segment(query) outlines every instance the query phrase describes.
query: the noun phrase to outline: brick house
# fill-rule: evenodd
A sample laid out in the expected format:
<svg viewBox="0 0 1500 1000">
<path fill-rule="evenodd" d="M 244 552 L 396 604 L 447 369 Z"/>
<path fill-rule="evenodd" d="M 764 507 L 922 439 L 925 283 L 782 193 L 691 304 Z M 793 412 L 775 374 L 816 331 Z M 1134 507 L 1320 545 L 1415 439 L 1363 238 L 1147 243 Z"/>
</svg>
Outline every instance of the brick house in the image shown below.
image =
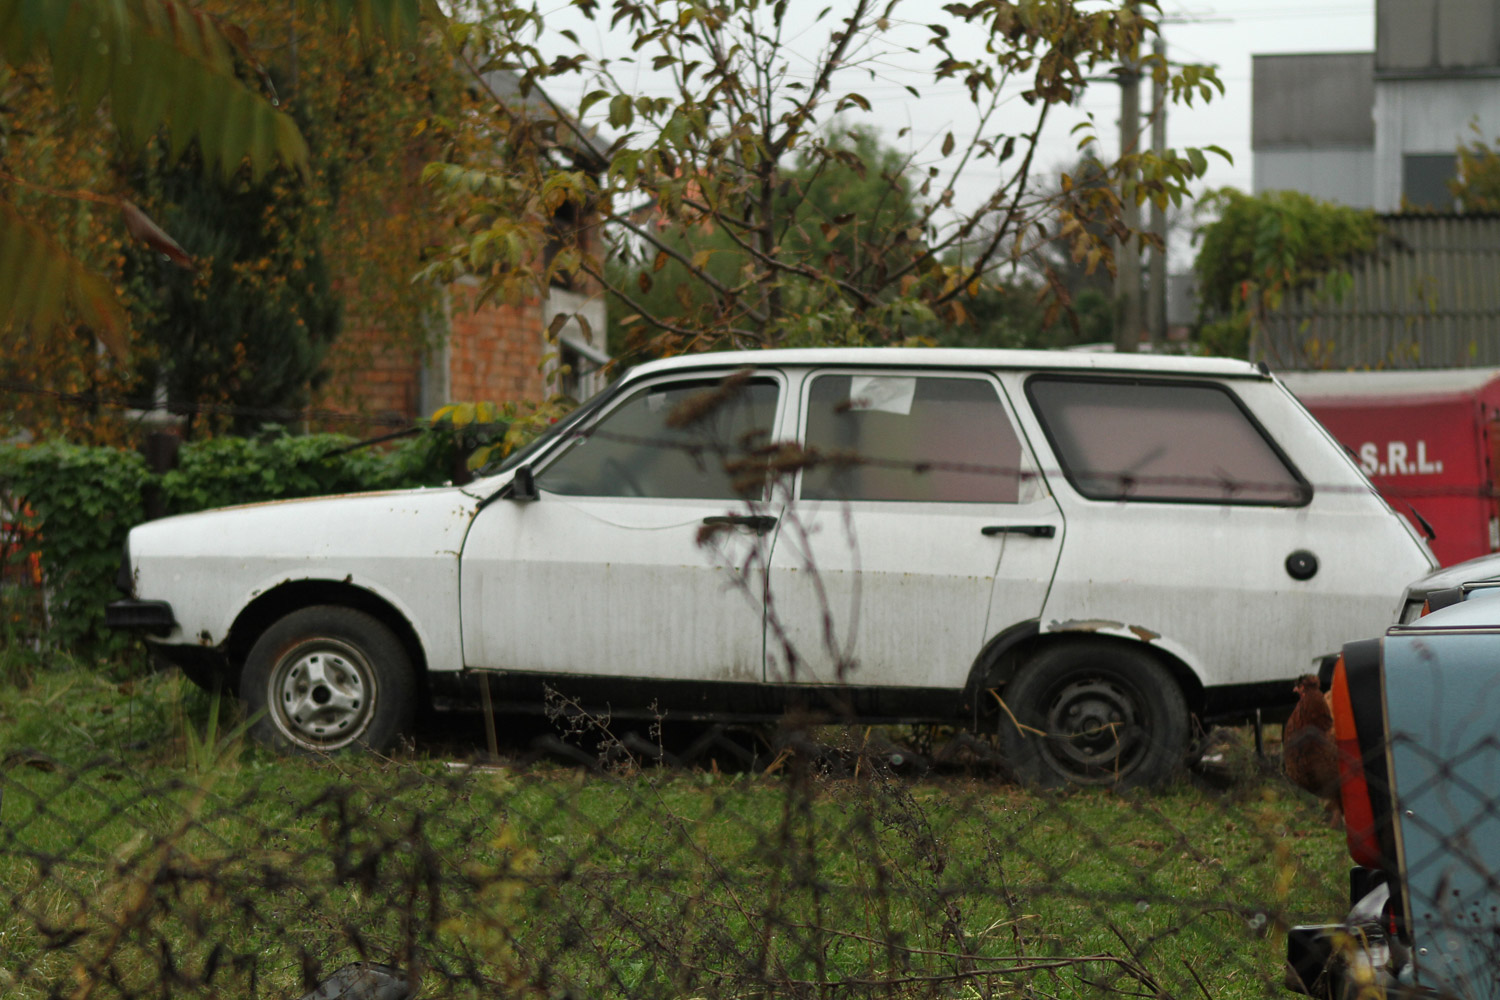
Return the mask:
<svg viewBox="0 0 1500 1000">
<path fill-rule="evenodd" d="M 490 302 L 475 308 L 479 282 L 465 277 L 442 291 L 425 339 L 435 347 L 425 352 L 413 346 L 408 331 L 391 331 L 361 313 L 357 292 L 346 297 L 346 315 L 351 318 L 324 362 L 329 376 L 321 391 L 318 406 L 364 417 L 371 428 L 407 426 L 449 402 L 508 402 L 543 399 L 557 391 L 582 401 L 604 386 L 601 366 L 610 359 L 605 346 L 606 316 L 603 290 L 587 279 L 552 286 L 545 295 L 514 306 Z M 491 88 L 505 100 L 521 100 L 515 75 L 499 71 L 486 77 Z M 581 241 L 586 252 L 597 253 L 597 220 L 583 219 Z M 587 169 L 602 167 L 602 160 L 592 148 L 573 152 L 573 157 Z M 571 317 L 550 340 L 547 331 L 558 314 L 584 317 L 586 326 Z M 559 219 L 559 223 L 574 227 L 580 221 Z"/>
<path fill-rule="evenodd" d="M 334 344 L 325 362 L 330 376 L 322 389 L 320 407 L 366 418 L 371 427 L 402 427 L 451 402 L 539 400 L 558 392 L 583 400 L 604 386 L 600 367 L 610 359 L 604 347 L 606 317 L 602 293 L 552 287 L 545 298 L 528 300 L 518 306 L 490 303 L 474 308 L 479 288 L 474 279 L 461 279 L 442 292 L 440 312 L 432 317 L 434 349 L 425 353 L 411 345 L 410 339 L 374 324 L 352 323 Z M 573 318 L 562 327 L 554 344 L 546 334 L 557 314 L 582 314 L 592 336 Z M 357 314 L 358 301 L 350 301 L 350 312 Z"/>
</svg>

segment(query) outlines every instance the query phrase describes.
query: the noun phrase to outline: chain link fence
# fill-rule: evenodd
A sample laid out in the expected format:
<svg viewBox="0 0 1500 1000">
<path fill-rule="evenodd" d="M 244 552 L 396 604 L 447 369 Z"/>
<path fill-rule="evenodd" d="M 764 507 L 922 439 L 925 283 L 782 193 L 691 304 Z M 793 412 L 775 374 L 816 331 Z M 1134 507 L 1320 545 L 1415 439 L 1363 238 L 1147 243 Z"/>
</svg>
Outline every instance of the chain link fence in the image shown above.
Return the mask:
<svg viewBox="0 0 1500 1000">
<path fill-rule="evenodd" d="M 146 737 L 102 757 L 11 750 L 0 773 L 0 994 L 9 997 L 298 997 L 345 969 L 324 995 L 521 996 L 624 998 L 1109 996 L 1270 997 L 1282 993 L 1282 932 L 1292 924 L 1335 917 L 1347 909 L 1341 844 L 1310 797 L 1286 783 L 1240 732 L 1224 733 L 1209 754 L 1214 767 L 1159 793 L 1045 795 L 1012 786 L 984 740 L 940 731 L 832 727 L 746 731 L 644 724 L 621 732 L 606 719 L 571 712 L 527 739 L 501 717 L 500 761 L 488 756 L 471 717 L 435 723 L 449 742 L 437 756 L 276 758 L 227 736 L 195 692 L 181 731 Z M 160 697 L 180 682 L 168 675 L 141 684 L 132 699 Z M 365 981 L 351 985 L 351 964 L 364 962 Z"/>
<path fill-rule="evenodd" d="M 1028 730 L 1001 701 L 991 727 L 867 726 L 837 712 L 761 725 L 693 724 L 676 718 L 610 719 L 585 689 L 549 691 L 546 726 L 496 715 L 438 715 L 397 755 L 275 756 L 245 744 L 244 724 L 221 717 L 219 700 L 163 673 L 116 689 L 83 672 L 38 674 L 30 689 L 0 693 L 0 722 L 13 728 L 0 751 L 0 997 L 170 997 L 495 997 L 668 1000 L 1017 997 L 1038 1000 L 1128 996 L 1220 1000 L 1286 996 L 1288 935 L 1355 956 L 1360 949 L 1293 928 L 1341 920 L 1355 896 L 1345 835 L 1316 798 L 1281 777 L 1277 743 L 1243 728 L 1196 734 L 1193 770 L 1160 790 L 1039 792 L 1015 784 L 998 733 Z M 1016 501 L 1038 486 L 1038 471 L 1022 462 L 907 461 L 713 435 L 699 443 L 603 430 L 592 438 L 684 454 L 679 472 L 725 479 L 735 495 L 775 495 L 774 483 L 811 471 L 897 473 L 924 489 L 942 472 L 962 494 L 972 479 L 1005 483 Z M 1415 764 L 1433 777 L 1431 856 L 1468 849 L 1494 832 L 1494 755 L 1488 743 L 1449 769 L 1442 744 L 1427 738 Z M 1295 508 L 1314 491 L 1368 494 L 1369 484 L 1237 479 L 1112 466 L 1084 477 L 1097 499 L 1123 505 L 1155 489 L 1223 510 L 1251 496 Z M 859 629 L 836 622 L 821 587 L 811 600 L 814 642 L 802 644 L 769 599 L 764 610 L 766 647 L 793 679 L 808 656 L 825 654 L 840 681 L 858 666 L 850 642 Z M 704 517 L 696 539 L 748 591 L 768 563 L 763 541 L 735 558 L 719 549 L 730 527 L 761 537 L 778 519 L 748 500 L 740 513 Z M 1468 929 L 1493 936 L 1499 920 L 1474 908 L 1499 897 L 1488 873 L 1463 898 Z M 1479 821 L 1438 824 L 1458 779 Z M 1319 967 L 1302 985 L 1353 997 L 1371 977 L 1324 981 Z M 812 531 L 791 513 L 782 530 L 811 554 Z M 1053 522 L 986 528 L 1054 538 Z M 700 423 L 720 402 L 712 397 L 677 423 Z M 1450 887 L 1438 877 L 1421 898 L 1442 901 Z"/>
</svg>

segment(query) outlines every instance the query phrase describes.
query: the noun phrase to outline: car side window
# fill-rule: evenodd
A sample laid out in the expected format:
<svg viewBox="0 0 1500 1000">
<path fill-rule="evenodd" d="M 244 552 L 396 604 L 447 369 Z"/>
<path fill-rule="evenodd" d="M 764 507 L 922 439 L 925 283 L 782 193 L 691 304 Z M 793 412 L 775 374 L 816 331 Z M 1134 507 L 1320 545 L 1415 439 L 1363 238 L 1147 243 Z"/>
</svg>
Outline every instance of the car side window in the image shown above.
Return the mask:
<svg viewBox="0 0 1500 1000">
<path fill-rule="evenodd" d="M 1024 463 L 1022 447 L 995 385 L 987 379 L 936 375 L 872 375 L 830 374 L 815 376 L 808 392 L 805 445 L 814 459 L 803 473 L 800 496 L 812 500 L 844 500 L 1015 503 L 1041 492 L 1035 476 Z"/>
<path fill-rule="evenodd" d="M 727 379 L 697 379 L 656 384 L 634 392 L 595 423 L 576 432 L 557 459 L 546 466 L 536 477 L 539 486 L 552 493 L 580 496 L 703 499 L 735 499 L 760 495 L 761 486 L 752 473 L 749 483 L 729 467 L 750 448 L 769 439 L 781 390 L 775 379 L 732 376 Z"/>
<path fill-rule="evenodd" d="M 1175 501 L 1284 506 L 1304 505 L 1312 491 L 1228 389 L 1218 384 L 1040 376 L 1027 381 L 1028 396 L 1068 480 L 1083 497 L 1096 500 Z"/>
</svg>

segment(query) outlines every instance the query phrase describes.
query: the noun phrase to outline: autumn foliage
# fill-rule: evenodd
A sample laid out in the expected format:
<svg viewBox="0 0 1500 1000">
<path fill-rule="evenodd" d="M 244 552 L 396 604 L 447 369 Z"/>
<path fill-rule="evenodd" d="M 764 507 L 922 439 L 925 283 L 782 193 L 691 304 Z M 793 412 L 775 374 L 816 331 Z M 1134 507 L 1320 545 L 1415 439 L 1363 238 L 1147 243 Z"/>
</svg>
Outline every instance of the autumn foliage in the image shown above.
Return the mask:
<svg viewBox="0 0 1500 1000">
<path fill-rule="evenodd" d="M 91 442 L 119 441 L 130 435 L 130 413 L 164 401 L 203 430 L 255 426 L 303 405 L 341 320 L 341 303 L 351 288 L 360 291 L 362 316 L 378 316 L 392 335 L 421 339 L 426 290 L 408 281 L 437 220 L 413 180 L 424 158 L 443 155 L 464 91 L 432 33 L 414 34 L 417 0 L 360 0 L 268 7 L 243 0 L 207 0 L 188 9 L 173 0 L 132 0 L 121 37 L 184 44 L 193 72 L 228 75 L 235 100 L 215 118 L 214 87 L 185 77 L 178 81 L 198 98 L 138 106 L 113 82 L 100 93 L 65 59 L 72 21 L 35 29 L 51 45 L 24 50 L 0 37 L 8 61 L 0 66 L 0 216 L 9 211 L 66 259 L 114 319 L 106 325 L 62 285 L 44 294 L 53 312 L 16 317 L 0 342 L 0 385 L 8 397 L 2 434 L 60 435 Z M 0 249 L 19 231 L 0 220 Z M 109 5 L 76 4 L 76 18 Z M 164 67 L 135 64 L 134 72 L 147 75 Z M 182 24 L 198 32 L 183 43 Z"/>
</svg>

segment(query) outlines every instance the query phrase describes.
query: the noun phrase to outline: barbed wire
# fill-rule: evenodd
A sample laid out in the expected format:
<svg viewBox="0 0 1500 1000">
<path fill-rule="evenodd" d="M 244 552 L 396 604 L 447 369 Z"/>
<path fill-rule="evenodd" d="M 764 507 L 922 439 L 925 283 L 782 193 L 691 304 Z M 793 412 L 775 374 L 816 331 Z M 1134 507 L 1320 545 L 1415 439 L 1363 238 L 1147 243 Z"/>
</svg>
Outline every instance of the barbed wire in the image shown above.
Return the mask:
<svg viewBox="0 0 1500 1000">
<path fill-rule="evenodd" d="M 175 417 L 202 415 L 253 418 L 281 424 L 293 424 L 303 422 L 356 424 L 398 427 L 420 425 L 405 415 L 360 414 L 324 407 L 287 408 L 283 407 L 249 407 L 236 404 L 201 402 L 187 403 L 173 402 L 165 407 L 159 407 L 155 400 L 103 394 L 91 391 L 61 390 L 12 379 L 0 379 L 0 393 L 48 398 L 69 405 L 110 410 L 115 412 L 145 414 L 159 412 Z"/>
<path fill-rule="evenodd" d="M 1040 795 L 1009 785 L 995 730 L 945 734 L 936 727 L 873 734 L 870 726 L 811 727 L 795 720 L 731 735 L 721 727 L 677 743 L 663 715 L 643 734 L 584 711 L 554 712 L 555 732 L 497 762 L 453 739 L 451 718 L 440 719 L 451 752 L 434 758 L 276 759 L 246 747 L 210 704 L 161 674 L 122 690 L 101 683 L 0 700 L 0 718 L 66 716 L 43 751 L 0 746 L 0 996 L 84 999 L 189 995 L 285 998 L 342 995 L 352 1000 L 403 1000 L 411 995 L 620 1000 L 801 1000 L 1125 1000 L 1269 1000 L 1283 995 L 1285 936 L 1298 924 L 1327 925 L 1329 953 L 1297 973 L 1300 988 L 1335 998 L 1359 943 L 1385 928 L 1340 924 L 1352 900 L 1343 837 L 1323 821 L 1317 798 L 1291 788 L 1239 730 L 1208 733 L 1199 748 L 1206 763 L 1188 783 L 1158 795 Z M 1409 821 L 1434 847 L 1414 869 L 1430 932 L 1460 942 L 1463 955 L 1493 956 L 1497 924 L 1481 907 L 1463 906 L 1448 923 L 1436 894 L 1446 854 L 1471 867 L 1492 896 L 1500 883 L 1471 850 L 1499 812 L 1482 780 L 1500 757 L 1500 741 L 1481 730 L 1477 743 L 1442 747 L 1399 733 L 1390 743 L 1424 762 L 1427 780 L 1406 786 L 1446 805 L 1451 791 L 1476 808 L 1449 828 L 1440 808 Z M 1018 465 L 889 459 L 748 437 L 714 443 L 589 429 L 573 436 L 683 452 L 752 486 L 809 469 L 844 466 L 1030 480 L 1062 474 Z M 1224 491 L 1222 499 L 1308 484 L 1075 470 L 1075 476 L 1133 491 L 1144 485 Z M 1448 486 L 1438 495 L 1495 496 L 1492 488 Z M 1343 483 L 1310 488 L 1368 494 L 1370 485 Z M 1494 995 L 1465 983 L 1464 1000 Z"/>
<path fill-rule="evenodd" d="M 906 460 L 875 457 L 850 450 L 828 451 L 791 442 L 751 443 L 742 447 L 629 434 L 594 428 L 569 433 L 569 438 L 583 440 L 592 438 L 665 451 L 680 451 L 700 462 L 712 457 L 740 474 L 758 472 L 774 475 L 821 467 L 866 467 L 908 472 L 918 476 L 938 472 L 1012 479 L 1022 482 L 1065 480 L 1116 483 L 1120 489 L 1104 499 L 1131 500 L 1142 486 L 1183 487 L 1215 492 L 1225 501 L 1256 494 L 1300 494 L 1293 502 L 1304 502 L 1313 492 L 1365 495 L 1373 492 L 1389 498 L 1408 499 L 1443 497 L 1500 499 L 1500 488 L 1488 483 L 1466 484 L 1446 483 L 1406 487 L 1389 483 L 1316 483 L 1304 481 L 1235 479 L 1225 476 L 1201 476 L 1178 474 L 1125 473 L 1107 469 L 1038 470 L 1034 466 L 931 460 Z M 1196 495 L 1193 500 L 1214 499 Z"/>
<path fill-rule="evenodd" d="M 1222 476 L 1134 473 L 1105 470 L 1071 470 L 1073 481 L 1089 481 L 1099 493 L 1099 483 L 1112 482 L 1116 488 L 1101 499 L 1137 500 L 1142 487 L 1180 488 L 1199 491 L 1190 499 L 1196 503 L 1216 499 L 1228 503 L 1271 503 L 1266 499 L 1243 499 L 1277 493 L 1286 497 L 1289 504 L 1305 502 L 1313 494 L 1365 494 L 1373 490 L 1389 500 L 1458 499 L 1500 500 L 1500 485 L 1493 483 L 1397 483 L 1387 476 L 1377 476 L 1370 486 L 1349 483 L 1303 482 L 1304 495 L 1289 487 L 1286 480 L 1248 480 Z M 1046 481 L 1048 477 L 1068 478 L 1061 468 L 1039 471 L 1032 466 L 934 460 L 918 461 L 880 458 L 847 451 L 830 452 L 785 442 L 737 449 L 714 443 L 695 443 L 676 438 L 654 438 L 592 428 L 571 433 L 575 439 L 595 438 L 650 448 L 680 450 L 698 459 L 709 455 L 734 466 L 743 475 L 761 463 L 769 473 L 819 467 L 869 467 L 915 474 L 946 473 L 1013 479 L 1022 482 Z M 173 404 L 165 410 L 173 416 L 204 415 L 253 418 L 280 424 L 312 423 L 388 427 L 393 431 L 359 444 L 376 443 L 421 433 L 434 425 L 432 421 L 390 414 L 372 415 L 315 407 L 299 409 L 250 407 L 213 403 Z M 70 404 L 137 413 L 152 412 L 140 399 L 103 396 L 88 392 L 57 390 L 15 380 L 0 379 L 0 393 L 42 396 Z"/>
</svg>

